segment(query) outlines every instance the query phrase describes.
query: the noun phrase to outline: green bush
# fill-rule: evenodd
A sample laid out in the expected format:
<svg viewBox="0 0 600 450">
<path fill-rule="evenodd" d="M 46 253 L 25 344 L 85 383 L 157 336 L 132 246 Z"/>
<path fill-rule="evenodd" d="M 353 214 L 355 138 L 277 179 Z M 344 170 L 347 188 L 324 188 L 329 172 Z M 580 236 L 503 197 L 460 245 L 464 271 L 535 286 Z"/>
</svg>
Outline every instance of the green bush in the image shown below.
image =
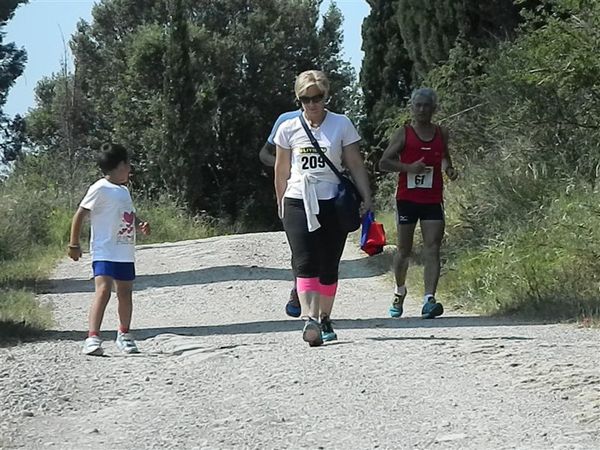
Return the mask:
<svg viewBox="0 0 600 450">
<path fill-rule="evenodd" d="M 47 306 L 43 306 L 38 303 L 32 293 L 21 290 L 8 290 L 4 291 L 0 290 L 0 337 L 17 337 L 26 335 L 49 327 L 53 323 L 51 310 Z"/>
<path fill-rule="evenodd" d="M 456 253 L 445 268 L 445 273 L 440 282 L 440 289 L 452 295 L 455 305 L 488 314 L 513 314 L 549 318 L 565 318 L 596 317 L 600 315 L 600 237 L 600 211 L 597 206 L 600 196 L 581 187 L 576 193 L 563 195 L 552 202 L 548 207 L 539 209 L 527 222 L 516 223 L 513 229 L 504 233 L 495 243 L 491 239 L 487 246 Z"/>
<path fill-rule="evenodd" d="M 138 217 L 142 220 L 149 222 L 151 227 L 151 234 L 147 237 L 138 232 L 137 239 L 138 244 L 176 241 L 205 238 L 221 234 L 227 234 L 233 231 L 232 227 L 217 219 L 204 215 L 190 215 L 184 208 L 165 198 L 155 201 L 144 199 L 134 199 Z"/>
</svg>

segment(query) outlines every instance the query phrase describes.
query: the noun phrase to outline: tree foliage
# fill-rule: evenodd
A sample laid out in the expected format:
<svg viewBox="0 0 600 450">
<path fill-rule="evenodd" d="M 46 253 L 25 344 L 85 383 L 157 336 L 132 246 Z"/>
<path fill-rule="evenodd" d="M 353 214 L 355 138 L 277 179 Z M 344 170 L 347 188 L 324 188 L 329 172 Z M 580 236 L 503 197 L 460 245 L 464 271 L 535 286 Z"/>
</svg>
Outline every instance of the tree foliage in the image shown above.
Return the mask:
<svg viewBox="0 0 600 450">
<path fill-rule="evenodd" d="M 514 5 L 512 0 L 488 0 L 475 2 L 468 0 L 398 0 L 397 17 L 401 34 L 410 58 L 414 63 L 417 75 L 422 78 L 430 70 L 438 64 L 447 60 L 450 51 L 454 46 L 459 37 L 477 48 L 488 46 L 490 42 L 495 42 L 510 36 L 518 23 L 519 9 Z"/>
<path fill-rule="evenodd" d="M 152 197 L 166 194 L 194 211 L 205 211 L 253 226 L 272 226 L 276 221 L 271 178 L 263 175 L 257 152 L 264 142 L 275 118 L 282 112 L 296 108 L 293 91 L 294 78 L 301 71 L 315 68 L 325 70 L 330 76 L 332 87 L 330 109 L 343 112 L 351 108 L 353 100 L 349 94 L 355 75 L 350 65 L 341 58 L 342 17 L 338 8 L 331 6 L 318 26 L 320 0 L 203 1 L 181 0 L 132 2 L 124 0 L 103 0 L 94 6 L 92 23 L 80 22 L 71 42 L 79 88 L 89 107 L 93 125 L 88 129 L 93 141 L 113 139 L 124 143 L 134 154 L 134 185 Z"/>
<path fill-rule="evenodd" d="M 27 0 L 4 0 L 0 5 L 0 162 L 6 162 L 15 160 L 21 152 L 23 142 L 24 128 L 24 122 L 20 116 L 13 119 L 7 118 L 2 109 L 6 103 L 9 90 L 14 84 L 16 80 L 23 72 L 27 58 L 26 51 L 12 42 L 6 43 L 4 29 L 9 21 L 14 15 L 15 11 L 18 6 L 27 2 Z"/>
<path fill-rule="evenodd" d="M 362 30 L 364 57 L 361 68 L 360 79 L 363 96 L 363 109 L 366 119 L 361 122 L 361 133 L 369 150 L 369 161 L 373 163 L 377 161 L 382 153 L 380 143 L 384 136 L 385 125 L 390 119 L 395 118 L 400 110 L 406 103 L 412 84 L 412 70 L 413 64 L 406 52 L 396 17 L 398 1 L 372 0 L 368 2 L 371 7 L 370 13 L 363 23 Z"/>
</svg>

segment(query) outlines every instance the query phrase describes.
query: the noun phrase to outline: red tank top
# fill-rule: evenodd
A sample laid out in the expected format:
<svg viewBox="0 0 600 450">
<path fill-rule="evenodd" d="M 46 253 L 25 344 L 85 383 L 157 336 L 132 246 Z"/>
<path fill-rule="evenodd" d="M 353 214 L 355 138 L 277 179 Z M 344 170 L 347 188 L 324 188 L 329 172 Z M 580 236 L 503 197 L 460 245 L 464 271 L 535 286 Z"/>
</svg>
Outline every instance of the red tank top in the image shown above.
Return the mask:
<svg viewBox="0 0 600 450">
<path fill-rule="evenodd" d="M 443 184 L 441 163 L 445 153 L 445 146 L 440 127 L 436 125 L 433 139 L 429 141 L 422 141 L 417 135 L 412 126 L 405 125 L 405 144 L 400 153 L 400 161 L 408 165 L 422 158 L 427 167 L 427 171 L 422 174 L 409 174 L 405 172 L 400 172 L 396 194 L 396 200 L 405 200 L 417 203 L 443 203 Z"/>
</svg>

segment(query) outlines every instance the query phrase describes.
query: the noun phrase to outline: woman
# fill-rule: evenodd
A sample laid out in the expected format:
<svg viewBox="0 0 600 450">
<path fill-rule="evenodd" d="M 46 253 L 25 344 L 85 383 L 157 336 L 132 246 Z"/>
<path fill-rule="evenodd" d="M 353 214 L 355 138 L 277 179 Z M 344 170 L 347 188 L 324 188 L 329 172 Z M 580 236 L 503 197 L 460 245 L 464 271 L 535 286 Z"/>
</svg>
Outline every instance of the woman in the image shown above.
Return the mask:
<svg viewBox="0 0 600 450">
<path fill-rule="evenodd" d="M 330 317 L 337 288 L 339 263 L 347 236 L 338 223 L 334 202 L 338 188 L 339 180 L 314 147 L 301 122 L 301 117 L 305 120 L 323 152 L 341 172 L 343 166 L 349 170 L 362 197 L 364 210 L 372 209 L 371 194 L 367 174 L 359 148 L 360 137 L 352 123 L 346 116 L 328 111 L 325 106 L 329 91 L 329 82 L 323 71 L 311 70 L 300 74 L 295 81 L 295 94 L 302 106 L 302 115 L 283 122 L 276 133 L 275 187 L 279 213 L 287 236 L 296 270 L 298 295 L 300 300 L 302 317 L 305 321 L 303 340 L 316 347 L 326 341 L 336 340 L 337 336 L 332 327 Z"/>
</svg>

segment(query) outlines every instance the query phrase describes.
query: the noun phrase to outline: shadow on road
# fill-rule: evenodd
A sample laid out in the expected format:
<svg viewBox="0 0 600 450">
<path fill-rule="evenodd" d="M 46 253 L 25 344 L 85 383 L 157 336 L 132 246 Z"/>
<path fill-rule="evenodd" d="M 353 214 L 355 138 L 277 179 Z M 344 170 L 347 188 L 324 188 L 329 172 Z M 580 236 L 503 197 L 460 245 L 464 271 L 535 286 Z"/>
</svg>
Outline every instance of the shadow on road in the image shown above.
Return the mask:
<svg viewBox="0 0 600 450">
<path fill-rule="evenodd" d="M 263 280 L 277 280 L 292 281 L 291 271 L 287 269 L 263 267 L 252 265 L 228 265 L 226 266 L 209 267 L 195 270 L 146 275 L 137 275 L 135 283 L 135 290 L 140 291 L 150 288 L 156 288 L 172 286 L 198 285 L 234 281 Z M 383 264 L 375 264 L 366 258 L 354 260 L 345 260 L 340 263 L 340 279 L 367 278 L 381 275 L 387 272 L 390 267 Z M 52 280 L 38 285 L 38 293 L 50 293 L 57 294 L 61 293 L 94 292 L 94 283 L 92 279 L 81 279 L 67 278 L 65 279 Z"/>
<path fill-rule="evenodd" d="M 350 329 L 422 329 L 442 331 L 454 328 L 477 327 L 529 326 L 544 325 L 555 322 L 514 321 L 514 319 L 473 316 L 450 316 L 433 320 L 425 320 L 418 318 L 391 319 L 387 318 L 343 319 L 334 321 L 335 328 L 339 330 Z M 137 340 L 149 339 L 161 334 L 173 334 L 185 336 L 205 336 L 257 334 L 291 332 L 299 332 L 302 328 L 302 320 L 283 320 L 281 321 L 264 321 L 183 327 L 171 327 L 141 328 L 133 330 Z M 29 339 L 34 341 L 47 340 L 83 340 L 87 333 L 83 330 L 53 331 L 40 332 L 39 334 Z M 417 337 L 389 336 L 387 337 L 373 337 L 367 338 L 372 340 L 417 339 L 439 339 L 452 340 L 460 338 L 438 336 L 434 337 Z M 528 340 L 533 338 L 508 335 L 494 338 L 474 337 L 470 339 L 477 340 L 503 339 L 510 340 Z M 113 336 L 116 330 L 102 331 L 106 337 Z"/>
</svg>

